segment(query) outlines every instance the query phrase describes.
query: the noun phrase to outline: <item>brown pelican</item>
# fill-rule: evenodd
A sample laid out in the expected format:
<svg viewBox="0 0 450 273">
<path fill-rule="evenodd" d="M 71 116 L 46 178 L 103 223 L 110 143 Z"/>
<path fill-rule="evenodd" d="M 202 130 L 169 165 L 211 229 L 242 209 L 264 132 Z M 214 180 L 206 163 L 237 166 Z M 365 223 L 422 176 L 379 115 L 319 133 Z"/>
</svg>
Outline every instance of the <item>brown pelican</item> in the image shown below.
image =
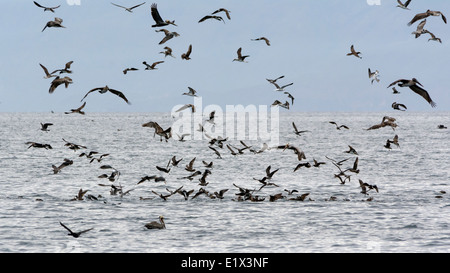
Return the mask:
<svg viewBox="0 0 450 273">
<path fill-rule="evenodd" d="M 379 71 L 377 70 L 374 72 L 372 72 L 370 68 L 368 69 L 369 79 L 373 79 L 371 81 L 372 85 L 374 81 L 380 82 L 379 81 L 381 80 L 377 77 L 379 76 Z"/>
<path fill-rule="evenodd" d="M 50 11 L 54 13 L 55 12 L 54 9 L 56 9 L 60 7 L 60 5 L 53 7 L 46 7 L 41 5 L 35 1 L 33 1 L 35 5 L 39 7 L 44 9 L 44 13 L 46 11 Z"/>
<path fill-rule="evenodd" d="M 62 84 L 66 85 L 65 86 L 65 88 L 68 88 L 69 84 L 72 84 L 73 82 L 71 78 L 66 76 L 67 77 L 61 78 L 58 75 L 52 82 L 50 87 L 49 89 L 49 93 L 53 93 L 58 86 Z"/>
<path fill-rule="evenodd" d="M 156 66 L 157 65 L 161 63 L 164 63 L 164 61 L 159 61 L 155 62 L 150 65 L 145 61 L 143 61 L 143 63 L 146 67 L 145 70 L 153 70 L 157 69 Z"/>
<path fill-rule="evenodd" d="M 169 23 L 163 20 L 160 15 L 157 8 L 157 4 L 155 3 L 154 2 L 151 6 L 151 13 L 152 17 L 155 22 L 155 24 L 151 26 L 154 27 L 158 27 L 167 26 Z"/>
<path fill-rule="evenodd" d="M 299 131 L 296 126 L 294 122 L 292 122 L 292 125 L 294 129 L 294 133 L 299 136 L 303 133 L 307 132 L 311 132 L 307 130 Z"/>
<path fill-rule="evenodd" d="M 430 16 L 441 16 L 441 17 L 445 24 L 447 23 L 446 17 L 439 11 L 435 11 L 427 10 L 426 12 L 417 14 L 414 17 L 408 24 L 408 26 L 410 26 L 416 22 L 416 21 L 424 19 Z"/>
<path fill-rule="evenodd" d="M 340 128 L 349 129 L 349 127 L 345 125 L 342 125 L 344 124 L 338 126 L 336 122 L 332 121 L 328 122 L 331 124 L 334 124 L 335 125 L 337 130 L 338 130 L 342 129 Z"/>
<path fill-rule="evenodd" d="M 191 60 L 190 55 L 192 51 L 192 44 L 190 44 L 186 53 L 183 53 L 181 56 L 181 58 L 185 60 L 190 60 L 190 58 Z"/>
<path fill-rule="evenodd" d="M 197 22 L 200 23 L 208 19 L 215 19 L 219 21 L 222 21 L 224 24 L 225 22 L 221 16 L 207 15 L 203 17 Z"/>
<path fill-rule="evenodd" d="M 401 79 L 394 82 L 389 85 L 388 88 L 393 86 L 397 84 L 400 87 L 408 87 L 413 91 L 424 98 L 432 107 L 436 107 L 436 104 L 431 98 L 427 91 L 420 87 L 420 86 L 424 86 L 415 78 L 414 78 L 410 80 L 405 79 Z"/>
<path fill-rule="evenodd" d="M 390 117 L 386 116 L 384 118 L 383 116 L 382 122 L 379 124 L 374 125 L 367 129 L 368 130 L 370 130 L 382 128 L 388 126 L 390 126 L 394 131 L 397 126 L 398 126 L 395 122 L 395 118 Z"/>
<path fill-rule="evenodd" d="M 117 90 L 109 88 L 107 85 L 104 87 L 100 87 L 92 89 L 86 93 L 86 94 L 82 99 L 81 101 L 83 101 L 87 95 L 88 95 L 92 92 L 99 91 L 100 94 L 103 94 L 109 91 L 110 92 L 115 95 L 119 96 L 121 98 L 128 104 L 130 104 L 130 103 L 123 93 Z"/>
<path fill-rule="evenodd" d="M 395 110 L 405 111 L 407 108 L 404 104 L 400 104 L 395 102 L 392 103 L 392 108 Z M 402 108 L 404 109 L 401 109 Z"/>
<path fill-rule="evenodd" d="M 161 30 L 156 30 L 156 32 L 161 32 L 161 31 L 165 33 L 165 37 L 159 42 L 159 44 L 163 44 L 174 37 L 176 37 L 181 36 L 176 32 L 171 32 L 166 29 L 159 29 Z"/>
<path fill-rule="evenodd" d="M 64 28 L 66 27 L 62 25 L 63 19 L 56 17 L 55 18 L 53 21 L 48 21 L 44 28 L 43 28 L 41 32 L 43 32 L 48 26 L 48 28 L 53 27 Z"/>
<path fill-rule="evenodd" d="M 442 40 L 441 39 L 436 37 L 434 34 L 427 30 L 426 30 L 423 32 L 430 34 L 431 38 L 428 39 L 428 41 L 436 41 L 440 43 L 442 43 Z"/>
<path fill-rule="evenodd" d="M 47 131 L 47 132 L 49 131 L 48 127 L 54 124 L 50 123 L 43 123 L 45 124 L 41 123 L 40 122 L 41 126 L 41 130 L 43 131 Z"/>
<path fill-rule="evenodd" d="M 166 56 L 164 57 L 170 56 L 174 58 L 175 58 L 172 54 L 172 49 L 170 47 L 166 46 L 163 48 L 166 50 L 158 53 L 163 54 Z"/>
<path fill-rule="evenodd" d="M 195 106 L 192 104 L 187 104 L 183 106 L 176 111 L 177 112 L 183 111 L 184 110 L 188 108 L 191 108 L 191 113 L 194 113 L 195 111 Z"/>
<path fill-rule="evenodd" d="M 129 8 L 122 6 L 112 3 L 111 4 L 116 6 L 122 8 L 131 13 L 133 9 L 138 7 L 146 3 L 144 1 L 143 3 L 133 6 Z"/>
<path fill-rule="evenodd" d="M 270 41 L 265 37 L 259 37 L 261 38 L 252 39 L 252 41 L 258 41 L 262 40 L 265 41 L 266 45 L 269 46 L 270 46 Z"/>
<path fill-rule="evenodd" d="M 413 36 L 414 34 L 416 39 L 427 32 L 428 31 L 424 29 L 424 27 L 427 21 L 425 18 L 424 20 L 419 23 L 417 27 L 416 31 L 412 32 Z"/>
<path fill-rule="evenodd" d="M 54 73 L 49 73 L 49 72 L 46 67 L 41 64 L 39 64 L 44 71 L 46 75 L 46 76 L 43 77 L 46 79 L 53 77 L 58 77 L 55 75 L 52 74 Z"/>
<path fill-rule="evenodd" d="M 65 229 L 69 231 L 68 235 L 75 237 L 73 238 L 78 238 L 80 235 L 93 229 L 94 228 L 92 228 L 78 232 L 74 232 L 71 230 L 61 222 L 59 222 L 61 226 L 63 226 Z"/>
<path fill-rule="evenodd" d="M 70 61 L 66 63 L 64 68 L 62 69 L 58 69 L 52 72 L 51 74 L 53 74 L 57 72 L 59 72 L 59 74 L 65 73 L 69 73 L 69 74 L 73 72 L 70 69 L 71 65 L 73 62 L 74 61 Z"/>
<path fill-rule="evenodd" d="M 133 67 L 131 68 L 127 68 L 123 70 L 123 74 L 127 74 L 127 72 L 132 71 L 137 71 L 138 69 Z"/>
<path fill-rule="evenodd" d="M 166 227 L 165 225 L 163 216 L 159 216 L 159 220 L 160 222 L 153 221 L 146 224 L 145 225 L 146 228 L 149 229 L 165 229 Z"/>
<path fill-rule="evenodd" d="M 271 195 L 269 197 L 269 201 L 272 202 L 277 201 L 275 200 L 286 198 L 281 194 L 283 193 L 277 193 L 279 194 Z"/>
<path fill-rule="evenodd" d="M 354 55 L 354 56 L 359 58 L 362 59 L 362 57 L 358 55 L 363 54 L 360 52 L 356 52 L 354 48 L 354 45 L 351 45 L 351 52 L 347 54 L 347 56 L 351 56 Z"/>
<path fill-rule="evenodd" d="M 243 55 L 241 54 L 242 50 L 241 46 L 237 51 L 237 58 L 233 59 L 233 61 L 243 62 L 247 62 L 245 60 L 245 58 L 249 57 L 249 55 Z"/>
<path fill-rule="evenodd" d="M 399 7 L 406 10 L 410 10 L 408 7 L 409 3 L 410 5 L 411 0 L 408 0 L 404 3 L 403 3 L 399 0 L 397 0 L 398 4 L 397 7 Z"/>
<path fill-rule="evenodd" d="M 230 13 L 231 11 L 228 10 L 224 8 L 221 8 L 217 10 L 212 13 L 212 14 L 216 14 L 220 12 L 224 12 L 229 20 L 231 20 Z"/>
</svg>

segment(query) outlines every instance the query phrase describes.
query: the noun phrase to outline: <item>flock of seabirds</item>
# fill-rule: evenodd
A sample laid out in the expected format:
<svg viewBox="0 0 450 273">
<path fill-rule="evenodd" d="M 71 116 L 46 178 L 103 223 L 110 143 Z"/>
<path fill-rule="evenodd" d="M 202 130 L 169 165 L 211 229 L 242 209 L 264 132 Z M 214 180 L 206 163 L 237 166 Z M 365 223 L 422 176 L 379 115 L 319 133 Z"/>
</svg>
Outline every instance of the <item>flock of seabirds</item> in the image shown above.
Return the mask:
<svg viewBox="0 0 450 273">
<path fill-rule="evenodd" d="M 346 154 L 354 156 L 339 160 L 326 156 L 328 162 L 320 162 L 315 159 L 311 162 L 306 160 L 306 154 L 298 147 L 289 143 L 270 148 L 265 142 L 259 149 L 248 145 L 243 141 L 239 141 L 239 147 L 221 136 L 213 137 L 207 134 L 203 124 L 199 124 L 199 128 L 209 140 L 208 147 L 221 160 L 225 152 L 235 156 L 248 152 L 258 154 L 271 149 L 292 151 L 298 159 L 298 163 L 292 171 L 296 172 L 303 168 L 319 168 L 322 164 L 331 163 L 337 168 L 334 177 L 341 185 L 351 181 L 352 175 L 357 175 L 360 171 L 358 165 L 358 153 L 356 149 L 349 145 Z M 166 188 L 167 192 L 161 193 L 151 190 L 155 196 L 146 198 L 140 197 L 141 200 L 160 198 L 165 201 L 176 195 L 181 195 L 186 201 L 198 198 L 224 199 L 226 194 L 230 189 L 226 188 L 218 191 L 210 191 L 207 187 L 209 183 L 206 178 L 213 173 L 214 163 L 202 160 L 201 165 L 197 163 L 195 156 L 185 166 L 186 176 L 178 178 L 190 181 L 198 180 L 200 188 L 187 190 L 184 185 L 175 190 Z M 296 189 L 285 189 L 279 193 L 267 196 L 262 191 L 265 187 L 280 188 L 280 186 L 273 182 L 273 178 L 279 170 L 267 165 L 263 178 L 252 178 L 259 183 L 257 187 L 249 188 L 233 183 L 236 192 L 232 194 L 232 201 L 240 201 L 261 202 L 266 200 L 273 202 L 282 199 L 296 201 L 314 201 L 307 192 L 300 194 Z M 125 190 L 119 181 L 120 171 L 110 165 L 101 163 L 110 154 L 89 150 L 86 146 L 69 142 L 63 138 L 64 146 L 74 151 L 82 150 L 77 157 L 86 157 L 90 163 L 99 162 L 101 170 L 108 170 L 108 173 L 100 174 L 97 179 L 106 179 L 111 183 L 97 185 L 110 188 L 109 194 L 124 196 L 129 194 L 133 189 Z M 71 74 L 73 61 L 69 61 L 63 68 L 50 71 L 44 65 L 40 64 L 45 74 L 44 78 L 53 79 L 48 90 L 51 95 L 61 84 L 67 88 L 72 82 L 72 78 L 61 74 Z M 155 3 L 151 7 L 151 16 L 155 22 L 151 27 L 156 28 L 156 32 L 163 32 L 164 36 L 158 44 L 162 45 L 180 35 L 174 31 L 170 31 L 165 27 L 176 26 L 175 20 L 163 20 Z M 443 42 L 425 27 L 428 17 L 440 16 L 446 24 L 446 18 L 442 12 L 429 10 L 425 12 L 416 14 L 408 24 L 410 26 L 420 21 L 416 30 L 412 33 L 417 38 L 424 34 L 430 34 L 429 41 Z M 392 88 L 394 94 L 400 94 L 396 87 L 407 87 L 427 101 L 432 107 L 436 107 L 436 103 L 431 99 L 430 95 L 416 78 L 410 79 L 400 79 L 390 84 L 388 88 Z M 164 174 L 169 174 L 173 168 L 180 168 L 181 159 L 173 156 L 165 166 L 156 166 L 157 170 L 164 175 L 151 175 L 142 177 L 135 185 L 150 181 L 157 183 L 167 183 Z M 285 102 L 276 100 L 272 103 L 272 107 L 282 107 L 288 109 L 294 102 L 294 96 L 286 89 L 294 83 L 282 84 L 277 82 L 285 77 L 281 76 L 266 80 L 274 86 L 276 91 L 287 95 Z M 127 103 L 131 104 L 123 92 L 106 86 L 90 89 L 81 100 L 82 106 L 64 113 L 85 115 L 83 109 L 86 105 L 85 99 L 93 92 L 116 95 Z M 187 134 L 173 138 L 171 127 L 164 129 L 154 120 L 141 125 L 144 127 L 154 129 L 154 136 L 158 136 L 161 143 L 167 142 L 171 139 L 175 141 L 186 141 Z M 201 18 L 198 23 L 208 20 L 215 20 L 220 21 L 231 20 L 230 11 L 224 8 L 220 8 L 210 14 Z M 365 197 L 364 201 L 373 201 L 373 193 L 379 193 L 377 185 L 370 184 L 358 179 L 361 192 Z M 368 130 L 373 130 L 385 127 L 391 127 L 394 131 L 397 126 L 395 117 L 384 116 L 379 124 L 372 125 Z M 81 189 L 71 201 L 92 200 L 98 200 L 103 197 L 87 194 L 88 190 Z M 52 165 L 54 175 L 58 174 L 65 168 L 74 164 L 74 160 L 65 158 L 59 165 Z M 159 215 L 159 221 L 153 221 L 143 225 L 149 229 L 165 229 L 164 217 Z M 45 25 L 42 31 L 52 28 L 64 28 L 62 18 L 56 17 Z M 387 140 L 383 146 L 387 149 L 400 146 L 398 134 Z M 53 149 L 50 144 L 30 141 L 26 143 L 29 148 Z M 372 84 L 380 81 L 378 70 L 372 71 L 369 67 L 368 76 Z M 234 61 L 245 62 L 249 55 L 243 55 L 242 48 L 238 48 Z M 61 226 L 69 231 L 69 235 L 76 238 L 93 228 L 78 232 L 74 232 L 60 221 Z M 144 5 L 146 2 L 130 7 L 125 7 L 111 2 L 111 4 L 130 13 L 135 9 Z M 60 6 L 46 7 L 34 1 L 36 6 L 50 12 L 55 13 Z M 150 64 L 144 61 L 145 70 L 152 70 L 165 61 L 160 61 Z M 310 131 L 297 129 L 296 123 L 292 122 L 293 134 L 300 136 Z M 361 59 L 362 53 L 357 51 L 352 44 L 348 56 L 353 56 Z M 404 104 L 394 102 L 391 108 L 404 112 L 407 108 Z M 165 57 L 170 56 L 174 58 L 172 50 L 169 46 L 164 46 L 164 51 L 160 52 Z M 184 60 L 189 60 L 193 45 L 189 45 L 188 50 L 180 56 Z M 187 104 L 176 111 L 183 111 L 189 108 L 192 113 L 196 111 L 194 104 Z M 403 3 L 398 0 L 398 7 L 409 11 L 410 0 Z M 349 130 L 348 126 L 329 121 L 338 130 Z M 53 123 L 41 123 L 41 130 L 48 132 Z M 189 91 L 181 95 L 197 96 L 197 92 L 192 88 L 188 87 Z M 264 41 L 266 45 L 270 47 L 270 40 L 265 37 L 251 39 L 257 41 Z M 214 125 L 214 110 L 205 121 Z M 124 75 L 139 68 L 131 67 L 123 70 Z M 331 196 L 327 201 L 334 201 L 337 197 Z M 438 129 L 448 129 L 443 125 L 439 125 Z M 352 162 L 349 167 L 343 167 L 347 162 Z M 443 197 L 438 194 L 437 198 Z"/>
</svg>

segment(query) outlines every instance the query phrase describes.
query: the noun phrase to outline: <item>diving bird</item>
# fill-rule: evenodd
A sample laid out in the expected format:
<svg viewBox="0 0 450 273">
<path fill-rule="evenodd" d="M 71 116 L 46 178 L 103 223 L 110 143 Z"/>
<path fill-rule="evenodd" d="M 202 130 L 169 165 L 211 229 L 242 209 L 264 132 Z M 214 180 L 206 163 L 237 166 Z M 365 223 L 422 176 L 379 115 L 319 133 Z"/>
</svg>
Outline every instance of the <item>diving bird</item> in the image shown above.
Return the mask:
<svg viewBox="0 0 450 273">
<path fill-rule="evenodd" d="M 122 92 L 114 89 L 109 88 L 107 85 L 104 87 L 100 87 L 92 89 L 86 93 L 86 95 L 80 100 L 82 101 L 91 93 L 97 91 L 101 94 L 103 94 L 109 91 L 110 92 L 115 95 L 118 96 L 124 100 L 127 104 L 131 104 Z"/>
<path fill-rule="evenodd" d="M 151 13 L 152 17 L 155 22 L 155 24 L 151 26 L 154 27 L 158 27 L 167 26 L 169 23 L 163 20 L 161 17 L 157 8 L 157 4 L 155 3 L 154 2 L 151 6 Z"/>
<path fill-rule="evenodd" d="M 415 78 L 414 78 L 410 80 L 405 79 L 401 79 L 394 82 L 389 85 L 388 88 L 397 85 L 400 87 L 408 87 L 413 91 L 424 98 L 433 108 L 436 107 L 436 103 L 432 100 L 428 92 L 420 86 L 424 86 Z"/>
<path fill-rule="evenodd" d="M 39 7 L 44 9 L 44 13 L 46 11 L 50 11 L 54 13 L 55 12 L 54 10 L 60 7 L 60 5 L 53 7 L 46 7 L 41 5 L 35 1 L 33 1 L 35 5 Z"/>
<path fill-rule="evenodd" d="M 231 18 L 230 13 L 232 12 L 224 8 L 219 8 L 219 9 L 213 12 L 212 14 L 216 14 L 220 12 L 224 12 L 225 13 L 227 18 L 230 20 L 231 20 Z"/>
<path fill-rule="evenodd" d="M 348 56 L 352 56 L 352 55 L 361 59 L 362 59 L 362 57 L 358 55 L 363 54 L 360 52 L 355 51 L 354 46 L 355 45 L 351 45 L 351 49 L 350 47 L 351 52 L 346 55 Z"/>
<path fill-rule="evenodd" d="M 165 62 L 163 61 L 158 61 L 151 64 L 151 65 L 149 64 L 145 61 L 143 61 L 143 63 L 146 67 L 145 70 L 155 70 L 157 69 L 156 66 L 157 65 Z"/>
<path fill-rule="evenodd" d="M 410 5 L 411 0 L 408 0 L 404 3 L 403 3 L 399 0 L 397 0 L 398 4 L 397 7 L 399 7 L 406 10 L 410 10 L 408 7 L 409 3 Z"/>
<path fill-rule="evenodd" d="M 165 222 L 164 223 L 164 218 L 163 216 L 159 216 L 159 222 L 153 221 L 146 224 L 145 225 L 146 228 L 149 229 L 166 229 Z"/>
<path fill-rule="evenodd" d="M 181 56 L 181 58 L 185 60 L 190 60 L 190 58 L 191 60 L 190 55 L 192 51 L 192 44 L 190 44 L 186 53 L 183 53 Z"/>
<path fill-rule="evenodd" d="M 57 87 L 62 84 L 66 85 L 65 86 L 65 88 L 68 88 L 69 84 L 72 84 L 73 82 L 71 78 L 66 76 L 67 77 L 61 78 L 58 75 L 52 82 L 50 86 L 49 91 L 50 94 L 54 92 Z"/>
<path fill-rule="evenodd" d="M 143 2 L 143 3 L 133 6 L 129 8 L 115 4 L 116 3 L 111 3 L 112 5 L 122 8 L 131 13 L 133 12 L 132 10 L 146 3 L 147 2 Z"/>
<path fill-rule="evenodd" d="M 381 80 L 377 77 L 379 76 L 379 71 L 377 70 L 374 72 L 373 73 L 369 67 L 368 71 L 369 79 L 371 79 L 371 81 L 372 85 L 374 81 L 380 82 L 379 81 Z"/>
<path fill-rule="evenodd" d="M 393 102 L 392 104 L 392 108 L 395 110 L 405 111 L 407 108 L 404 104 L 400 104 L 400 103 Z M 402 108 L 404 109 L 401 109 Z"/>
<path fill-rule="evenodd" d="M 270 42 L 269 39 L 268 39 L 265 37 L 259 37 L 261 38 L 252 39 L 252 41 L 258 41 L 262 40 L 265 41 L 266 45 L 269 46 L 270 46 Z"/>
<path fill-rule="evenodd" d="M 41 64 L 39 64 L 44 71 L 44 72 L 46 76 L 43 77 L 46 79 L 54 77 L 57 77 L 57 75 L 53 75 L 53 73 L 49 73 L 48 69 L 46 67 Z"/>
<path fill-rule="evenodd" d="M 447 22 L 446 18 L 443 13 L 439 11 L 434 11 L 428 10 L 425 12 L 416 14 L 413 18 L 407 25 L 410 26 L 416 22 L 416 21 L 424 19 L 430 16 L 441 16 L 441 17 L 445 24 L 447 24 Z"/>
<path fill-rule="evenodd" d="M 206 20 L 210 19 L 214 19 L 220 21 L 222 21 L 224 24 L 225 22 L 221 16 L 209 15 L 207 15 L 203 17 L 197 22 L 200 23 Z"/>
<path fill-rule="evenodd" d="M 48 21 L 44 28 L 43 28 L 41 32 L 43 32 L 46 28 L 55 27 L 60 28 L 64 28 L 66 27 L 62 25 L 63 19 L 56 17 L 55 17 L 53 21 Z"/>
<path fill-rule="evenodd" d="M 240 47 L 237 51 L 237 58 L 233 59 L 233 61 L 244 62 L 245 62 L 245 58 L 249 57 L 249 55 L 242 55 L 242 48 Z"/>
<path fill-rule="evenodd" d="M 71 237 L 77 238 L 82 234 L 89 231 L 93 229 L 93 228 L 88 229 L 78 232 L 74 232 L 71 230 L 65 225 L 61 222 L 59 222 L 61 226 L 62 226 L 67 230 L 69 231 L 68 235 L 73 236 Z"/>
<path fill-rule="evenodd" d="M 165 29 L 159 29 L 161 30 L 156 30 L 156 32 L 163 32 L 165 33 L 165 37 L 159 42 L 159 44 L 163 44 L 174 37 L 176 37 L 181 36 L 176 32 L 170 32 L 169 30 Z"/>
<path fill-rule="evenodd" d="M 190 96 L 197 97 L 196 92 L 197 94 L 197 91 L 190 87 L 188 87 L 189 91 L 189 92 L 186 93 L 186 92 L 181 95 L 185 95 Z"/>
</svg>

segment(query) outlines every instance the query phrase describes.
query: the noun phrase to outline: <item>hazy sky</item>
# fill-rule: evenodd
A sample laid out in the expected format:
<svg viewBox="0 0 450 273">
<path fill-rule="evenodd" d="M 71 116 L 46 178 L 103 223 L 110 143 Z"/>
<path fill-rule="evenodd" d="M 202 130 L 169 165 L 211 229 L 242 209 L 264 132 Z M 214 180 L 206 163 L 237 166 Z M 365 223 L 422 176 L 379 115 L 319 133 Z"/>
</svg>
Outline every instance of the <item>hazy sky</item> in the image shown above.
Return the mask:
<svg viewBox="0 0 450 273">
<path fill-rule="evenodd" d="M 366 0 L 216 0 L 169 0 L 157 2 L 159 11 L 163 19 L 175 20 L 176 26 L 165 27 L 181 35 L 161 45 L 157 44 L 165 35 L 150 26 L 155 23 L 150 14 L 150 1 L 130 13 L 111 4 L 133 6 L 145 1 L 115 0 L 80 0 L 80 5 L 69 5 L 74 1 L 38 0 L 40 4 L 47 6 L 61 5 L 54 14 L 39 8 L 30 0 L 15 0 L 2 2 L 0 66 L 0 112 L 61 112 L 81 106 L 80 100 L 90 89 L 107 85 L 124 93 L 132 105 L 111 94 L 92 93 L 86 99 L 85 112 L 170 112 L 175 105 L 194 102 L 191 97 L 182 96 L 189 86 L 197 90 L 203 101 L 203 107 L 211 104 L 224 105 L 270 105 L 276 99 L 284 102 L 287 98 L 282 92 L 276 92 L 266 79 L 285 75 L 280 84 L 295 83 L 286 89 L 296 98 L 290 111 L 392 111 L 391 104 L 395 101 L 407 105 L 409 111 L 450 111 L 450 96 L 446 81 L 450 79 L 450 25 L 445 24 L 440 17 L 429 17 L 425 27 L 443 40 L 442 44 L 432 41 L 428 42 L 429 34 L 415 39 L 411 33 L 416 29 L 417 23 L 410 27 L 406 24 L 417 14 L 428 9 L 441 11 L 450 18 L 450 1 L 436 0 L 412 0 L 409 11 L 396 7 L 396 0 L 380 0 L 380 5 L 369 5 Z M 52 79 L 45 79 L 39 62 L 51 70 L 63 68 L 67 61 L 73 61 L 71 78 L 74 82 L 67 89 L 60 85 L 52 95 L 48 91 Z M 402 94 L 394 95 L 388 85 L 397 79 L 416 77 L 425 87 L 438 107 L 434 109 L 422 98 L 407 88 L 397 88 Z M 222 13 L 225 23 L 211 19 L 198 24 L 199 19 L 222 7 L 231 10 L 231 21 Z M 49 28 L 41 32 L 46 23 L 55 17 L 62 17 L 65 28 Z M 380 82 L 372 85 L 368 77 L 368 68 L 380 71 Z M 144 70 L 143 61 L 152 62 L 164 60 L 157 70 Z M 239 46 L 247 57 L 248 63 L 233 62 Z M 181 60 L 180 55 L 187 50 L 190 43 L 193 47 L 192 60 Z M 362 53 L 362 59 L 347 55 L 352 44 Z M 160 53 L 165 45 L 171 47 L 176 58 L 166 57 Z M 264 42 L 250 40 L 262 36 L 269 38 L 272 46 L 267 46 Z M 139 68 L 125 75 L 121 72 L 128 67 Z"/>
</svg>

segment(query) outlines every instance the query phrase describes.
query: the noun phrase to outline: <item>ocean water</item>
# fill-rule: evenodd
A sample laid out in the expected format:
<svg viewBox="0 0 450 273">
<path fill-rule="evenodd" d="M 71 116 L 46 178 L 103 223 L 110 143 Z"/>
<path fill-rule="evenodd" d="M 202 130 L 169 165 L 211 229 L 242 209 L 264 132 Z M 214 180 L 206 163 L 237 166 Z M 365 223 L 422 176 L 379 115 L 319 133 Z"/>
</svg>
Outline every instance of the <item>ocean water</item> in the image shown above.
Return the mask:
<svg viewBox="0 0 450 273">
<path fill-rule="evenodd" d="M 436 128 L 439 124 L 450 125 L 450 113 L 389 112 L 385 113 L 281 113 L 279 121 L 279 145 L 289 143 L 304 150 L 306 158 L 300 162 L 292 150 L 272 149 L 256 154 L 246 150 L 234 157 L 226 147 L 217 148 L 222 155 L 220 160 L 208 146 L 209 139 L 180 141 L 175 137 L 166 142 L 153 135 L 153 129 L 142 127 L 143 122 L 156 121 L 165 129 L 175 121 L 168 113 L 89 113 L 85 115 L 57 113 L 0 113 L 0 188 L 0 252 L 104 252 L 215 253 L 230 252 L 234 253 L 385 252 L 450 252 L 450 131 Z M 211 193 L 227 188 L 223 199 L 211 199 L 205 194 L 186 200 L 178 193 L 164 200 L 152 192 L 167 194 L 181 187 L 197 192 L 201 187 Z M 192 180 L 182 178 L 191 174 L 183 168 L 195 156 L 194 168 L 204 172 L 203 160 L 215 163 L 206 179 L 209 185 L 199 186 L 199 175 Z M 351 180 L 342 185 L 334 175 L 339 171 L 327 157 L 338 160 L 349 159 L 342 164 L 342 169 L 350 168 L 357 156 L 359 173 L 351 173 Z M 254 190 L 253 194 L 265 199 L 260 202 L 236 201 L 238 189 L 235 185 Z M 395 118 L 398 126 L 395 130 L 389 127 L 367 131 L 369 127 L 380 122 L 387 115 Z M 157 220 L 160 215 L 165 216 L 166 230 L 150 230 L 143 227 L 146 223 Z M 269 182 L 276 183 L 258 190 L 263 184 L 256 180 L 264 177 L 268 166 L 277 171 Z M 165 167 L 173 155 L 183 160 L 168 173 L 159 172 L 155 166 Z M 89 150 L 108 155 L 99 163 L 78 155 Z M 111 173 L 113 169 L 100 169 L 101 165 L 109 165 L 121 172 L 114 183 L 98 176 Z M 94 228 L 77 238 L 70 237 L 59 221 L 76 231 Z M 313 159 L 327 163 L 318 167 L 294 169 L 298 163 L 313 162 Z M 146 175 L 164 176 L 167 183 L 150 181 L 137 184 Z M 366 194 L 361 193 L 359 179 L 371 185 L 376 185 L 379 191 L 371 190 Z M 55 175 L 51 165 L 59 166 L 65 158 L 74 161 Z M 391 139 L 398 134 L 400 147 L 384 148 L 387 139 Z M 29 148 L 28 141 L 50 144 L 53 149 Z M 121 186 L 128 194 L 110 194 L 111 185 Z M 246 144 L 258 150 L 263 141 L 243 139 Z M 299 129 L 311 131 L 297 137 L 293 132 L 293 120 Z M 69 149 L 64 140 L 85 146 L 78 150 Z M 83 199 L 72 201 L 80 189 L 88 190 Z M 225 142 L 241 148 L 240 139 L 230 138 Z M 270 202 L 270 196 L 281 192 L 286 198 Z M 40 123 L 53 123 L 48 132 L 40 131 Z M 347 125 L 349 129 L 337 130 L 329 121 Z M 304 193 L 310 193 L 304 201 L 288 200 Z M 358 155 L 345 153 L 349 145 L 357 149 Z M 290 196 L 284 189 L 299 191 Z"/>
</svg>

